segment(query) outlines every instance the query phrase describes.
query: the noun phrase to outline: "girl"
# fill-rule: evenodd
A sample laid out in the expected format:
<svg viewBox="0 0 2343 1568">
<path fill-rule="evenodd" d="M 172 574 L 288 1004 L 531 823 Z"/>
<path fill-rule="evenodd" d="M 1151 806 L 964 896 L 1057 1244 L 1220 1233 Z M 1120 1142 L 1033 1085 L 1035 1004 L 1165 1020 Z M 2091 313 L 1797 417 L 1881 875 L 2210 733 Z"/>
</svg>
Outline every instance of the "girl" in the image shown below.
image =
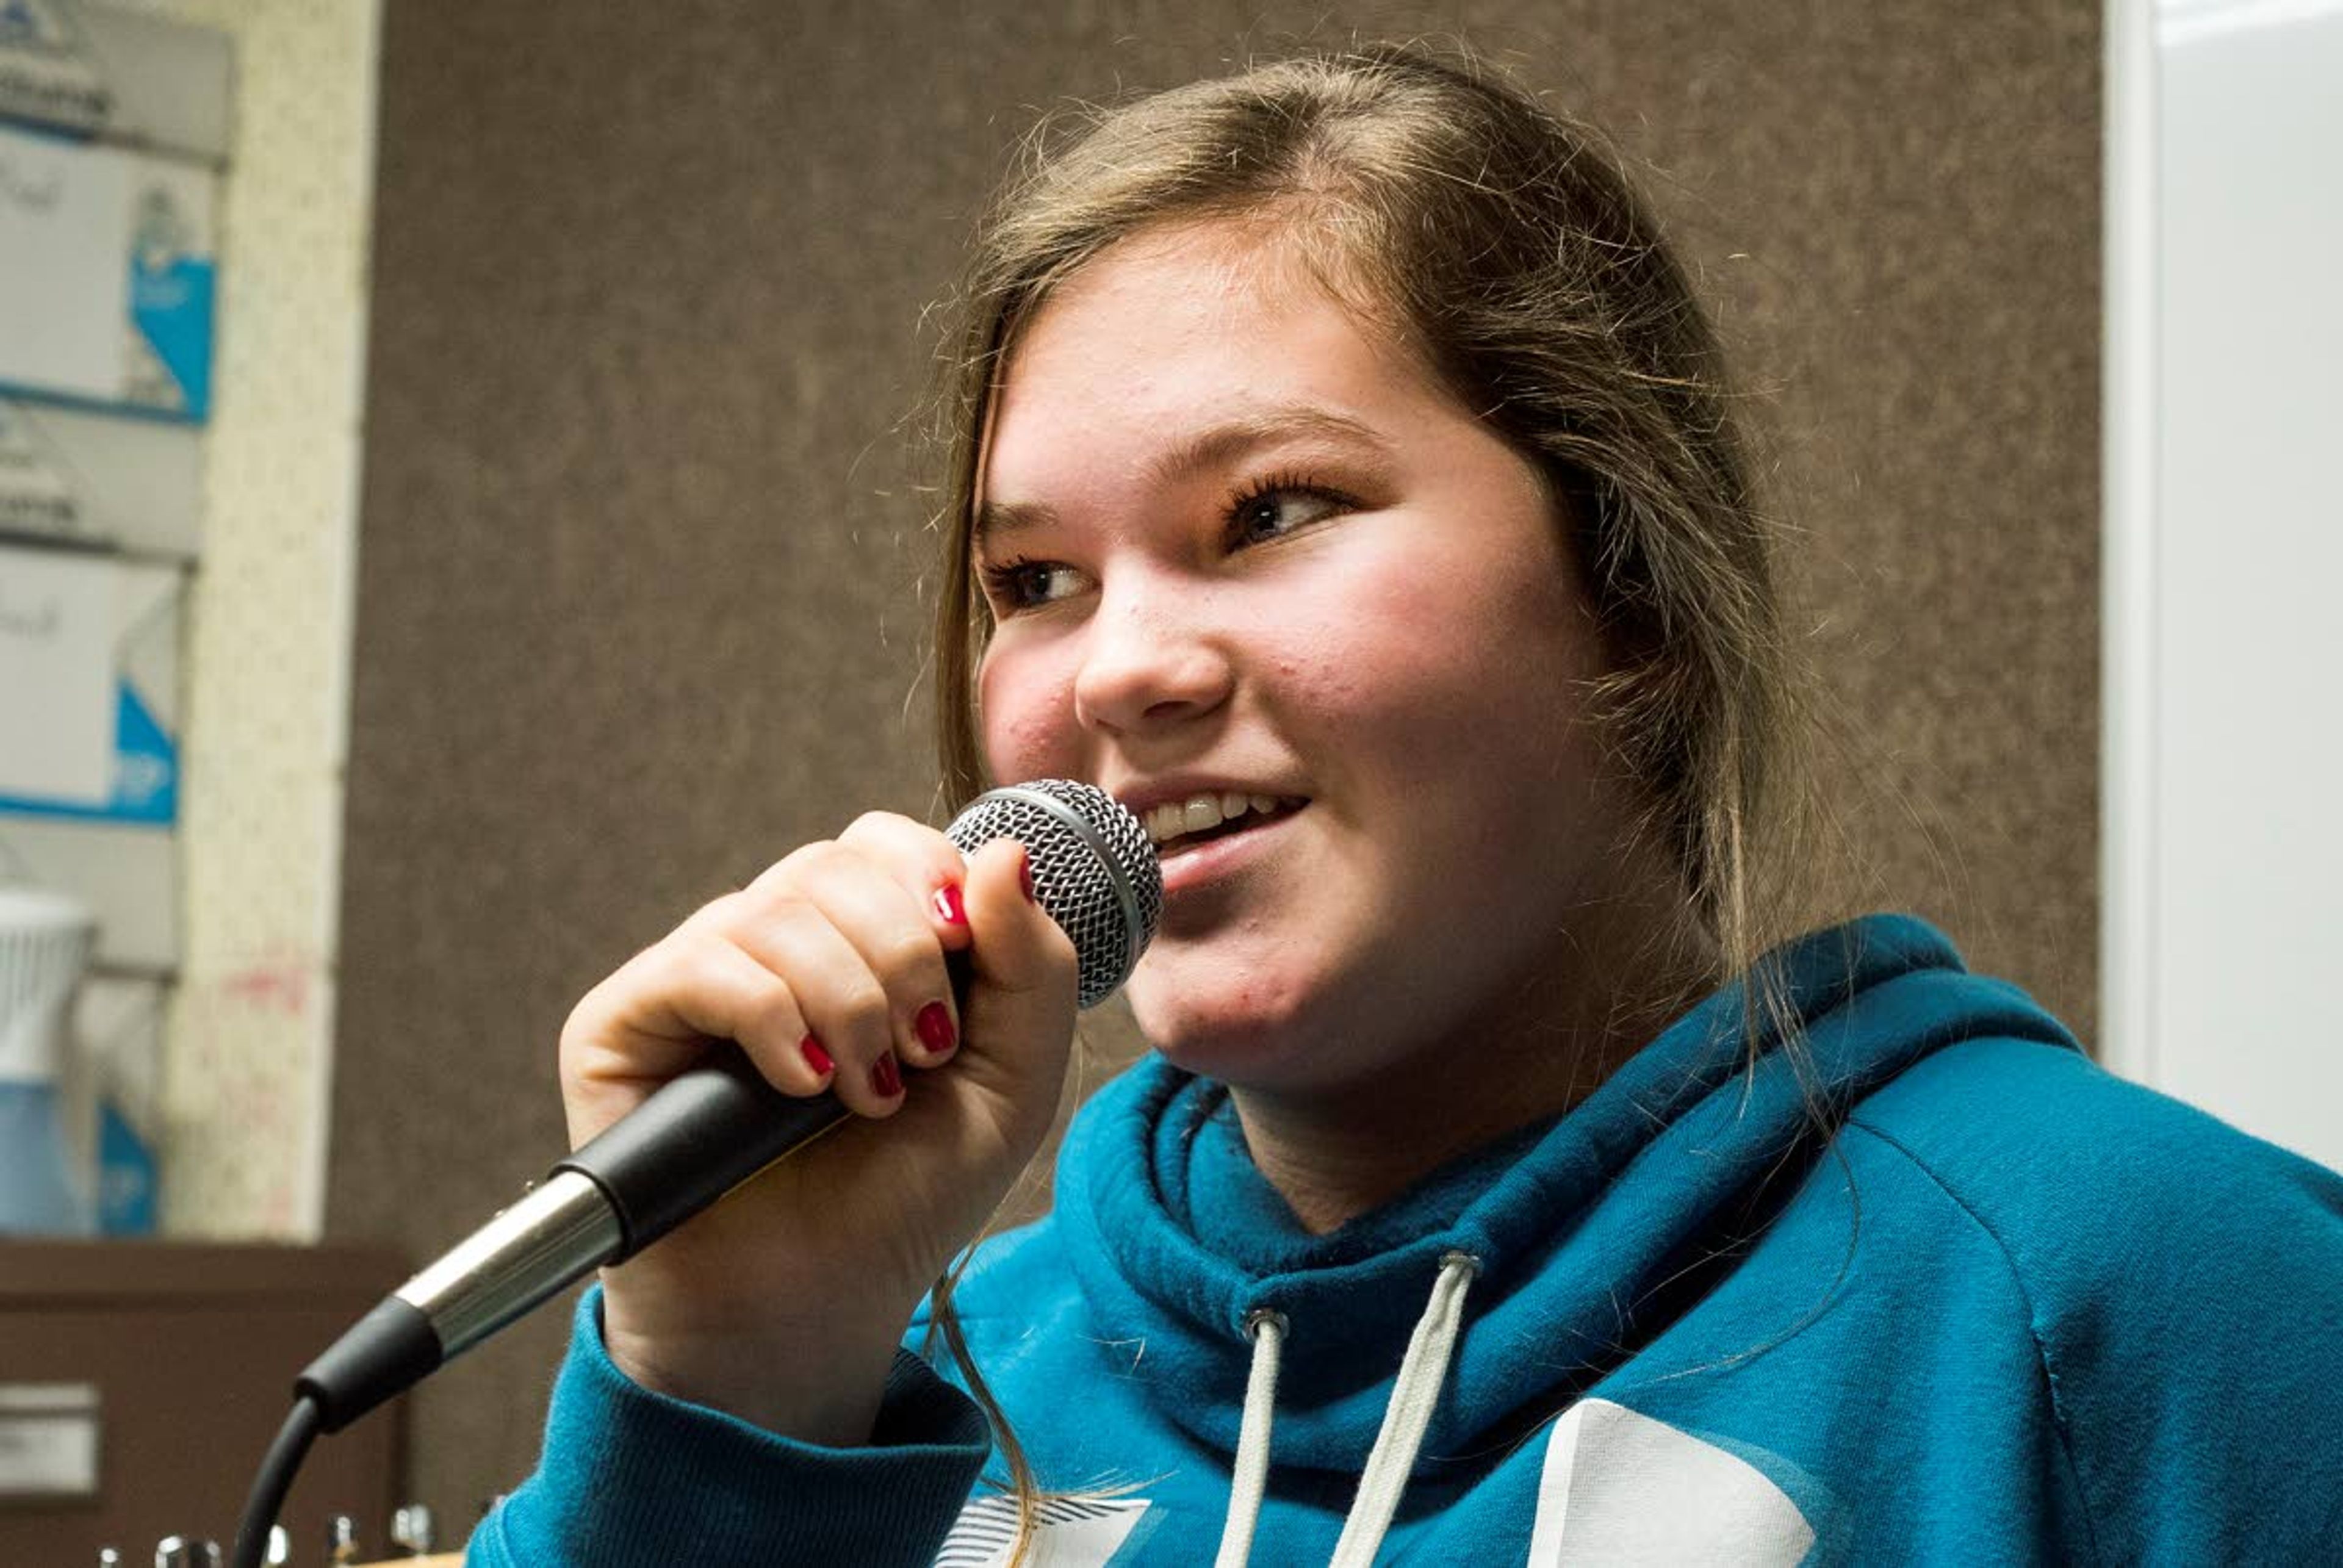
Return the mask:
<svg viewBox="0 0 2343 1568">
<path fill-rule="evenodd" d="M 582 1303 L 539 1471 L 475 1536 L 480 1563 L 1051 1562 L 1264 1563 L 2312 1558 L 2343 1540 L 2343 1180 L 2095 1070 L 2063 1027 L 1911 918 L 1873 917 L 1763 951 L 1778 910 L 1756 852 L 1790 846 L 1802 791 L 1781 787 L 1795 699 L 1765 540 L 1708 327 L 1649 217 L 1593 136 L 1473 66 L 1399 50 L 1280 64 L 1129 106 L 1024 175 L 985 228 L 968 296 L 936 658 L 950 792 L 1043 775 L 1091 781 L 1141 813 L 1161 849 L 1167 910 L 1128 995 L 1155 1053 L 1095 1097 L 1064 1145 L 1051 1218 L 986 1242 L 935 1292 L 1041 1143 L 1068 1071 L 1072 950 L 1030 899 L 1012 843 L 962 857 L 932 828 L 873 814 L 700 910 L 580 1001 L 560 1047 L 572 1138 L 588 1140 L 719 1040 L 795 1095 L 832 1088 L 858 1117 L 607 1278 Z M 899 1347 L 934 1335 L 951 1377 Z"/>
</svg>

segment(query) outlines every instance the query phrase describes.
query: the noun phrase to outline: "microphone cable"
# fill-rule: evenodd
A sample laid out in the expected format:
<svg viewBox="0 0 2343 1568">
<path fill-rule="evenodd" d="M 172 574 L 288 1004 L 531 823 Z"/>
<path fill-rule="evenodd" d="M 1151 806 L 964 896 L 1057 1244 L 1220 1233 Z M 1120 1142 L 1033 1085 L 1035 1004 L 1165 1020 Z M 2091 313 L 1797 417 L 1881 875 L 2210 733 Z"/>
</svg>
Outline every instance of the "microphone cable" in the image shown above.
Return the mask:
<svg viewBox="0 0 2343 1568">
<path fill-rule="evenodd" d="M 271 1533 L 298 1469 L 324 1424 L 323 1410 L 315 1397 L 305 1392 L 297 1398 L 283 1427 L 265 1454 L 239 1522 L 233 1550 L 233 1568 L 262 1568 Z"/>
</svg>

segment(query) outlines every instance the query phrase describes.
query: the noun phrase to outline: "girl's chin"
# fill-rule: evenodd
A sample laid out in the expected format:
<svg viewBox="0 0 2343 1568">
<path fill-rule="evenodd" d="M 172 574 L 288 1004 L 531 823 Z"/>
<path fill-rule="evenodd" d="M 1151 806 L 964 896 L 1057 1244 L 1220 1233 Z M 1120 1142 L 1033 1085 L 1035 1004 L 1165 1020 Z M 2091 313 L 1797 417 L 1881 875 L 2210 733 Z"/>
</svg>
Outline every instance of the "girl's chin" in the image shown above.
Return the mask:
<svg viewBox="0 0 2343 1568">
<path fill-rule="evenodd" d="M 1138 1030 L 1161 1057 L 1184 1070 L 1239 1086 L 1296 1088 L 1324 1077 L 1358 1046 L 1367 1046 L 1374 1022 L 1342 1002 L 1362 989 L 1322 953 L 1292 951 L 1227 955 L 1174 941 L 1149 953 L 1125 990 Z"/>
<path fill-rule="evenodd" d="M 1215 1078 L 1226 1077 L 1226 1070 L 1278 1054 L 1281 1034 L 1262 1019 L 1231 1010 L 1201 1009 L 1189 1005 L 1153 1009 L 1134 994 L 1131 1011 L 1141 1033 L 1157 1053 L 1182 1070 Z"/>
<path fill-rule="evenodd" d="M 1310 1031 L 1289 1020 L 1273 1020 L 1251 1011 L 1181 1008 L 1159 1016 L 1134 1001 L 1133 1013 L 1141 1033 L 1161 1057 L 1182 1070 L 1237 1087 L 1292 1088 L 1327 1067 L 1323 1054 L 1310 1046 Z"/>
</svg>

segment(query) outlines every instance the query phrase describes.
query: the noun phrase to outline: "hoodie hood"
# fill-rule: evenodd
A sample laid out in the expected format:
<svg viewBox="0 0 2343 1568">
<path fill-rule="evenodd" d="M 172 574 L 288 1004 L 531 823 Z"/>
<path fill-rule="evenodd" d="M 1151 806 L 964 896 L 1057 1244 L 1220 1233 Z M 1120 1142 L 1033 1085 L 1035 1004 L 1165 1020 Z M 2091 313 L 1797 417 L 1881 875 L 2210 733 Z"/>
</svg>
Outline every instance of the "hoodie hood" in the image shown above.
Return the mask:
<svg viewBox="0 0 2343 1568">
<path fill-rule="evenodd" d="M 1835 1125 L 1853 1104 L 1935 1050 L 1963 1040 L 2003 1036 L 2078 1050 L 2072 1036 L 2014 985 L 1969 974 L 1949 940 L 1917 918 L 1882 914 L 1808 935 L 1762 960 L 1780 972 L 1803 1049 L 1781 1050 L 1779 1025 L 1759 1008 L 1758 1051 L 1750 1065 L 1742 982 L 1724 987 L 1677 1020 L 1560 1120 L 1523 1131 L 1437 1173 L 1400 1199 L 1324 1236 L 1304 1236 L 1243 1154 L 1224 1090 L 1150 1056 L 1093 1098 L 1071 1130 L 1059 1164 L 1057 1217 L 1077 1282 L 1103 1332 L 1141 1342 L 1165 1420 L 1224 1454 L 1237 1449 L 1256 1312 L 1280 1313 L 1286 1324 L 1276 1396 L 1275 1462 L 1353 1471 L 1376 1438 L 1403 1353 L 1447 1258 L 1462 1252 L 1476 1262 L 1447 1380 L 1413 1468 L 1420 1475 L 1558 1408 L 1695 1304 L 1704 1262 L 1727 1254 L 1763 1223 L 1765 1196 L 1785 1197 L 1823 1142 L 1817 1109 Z"/>
</svg>

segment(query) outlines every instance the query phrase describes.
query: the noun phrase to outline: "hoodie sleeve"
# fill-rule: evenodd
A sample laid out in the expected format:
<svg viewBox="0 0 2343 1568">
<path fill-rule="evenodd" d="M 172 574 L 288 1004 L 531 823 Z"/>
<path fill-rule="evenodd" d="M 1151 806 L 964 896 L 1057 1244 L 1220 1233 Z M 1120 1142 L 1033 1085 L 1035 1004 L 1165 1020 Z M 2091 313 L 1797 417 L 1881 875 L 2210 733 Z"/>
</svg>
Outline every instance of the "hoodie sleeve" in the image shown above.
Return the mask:
<svg viewBox="0 0 2343 1568">
<path fill-rule="evenodd" d="M 2103 1563 L 2337 1562 L 2343 1535 L 2343 1175 L 2242 1133 L 2202 1111 L 2104 1072 L 2078 1055 L 1996 1040 L 1947 1050 L 1906 1074 L 1931 1108 L 1927 1126 L 1883 1106 L 1908 1149 L 1996 1240 L 2024 1288 L 2054 1407 L 2086 1502 L 2096 1559 Z"/>
<path fill-rule="evenodd" d="M 579 1302 L 569 1352 L 554 1387 L 539 1470 L 483 1518 L 467 1549 L 470 1568 L 649 1568 L 687 1561 L 705 1568 L 782 1563 L 929 1563 L 964 1504 L 990 1450 L 989 1428 L 972 1402 L 908 1351 L 898 1354 L 869 1448 L 829 1449 L 778 1436 L 725 1413 L 645 1390 L 620 1372 L 606 1353 L 600 1332 L 600 1291 L 595 1286 Z"/>
</svg>

